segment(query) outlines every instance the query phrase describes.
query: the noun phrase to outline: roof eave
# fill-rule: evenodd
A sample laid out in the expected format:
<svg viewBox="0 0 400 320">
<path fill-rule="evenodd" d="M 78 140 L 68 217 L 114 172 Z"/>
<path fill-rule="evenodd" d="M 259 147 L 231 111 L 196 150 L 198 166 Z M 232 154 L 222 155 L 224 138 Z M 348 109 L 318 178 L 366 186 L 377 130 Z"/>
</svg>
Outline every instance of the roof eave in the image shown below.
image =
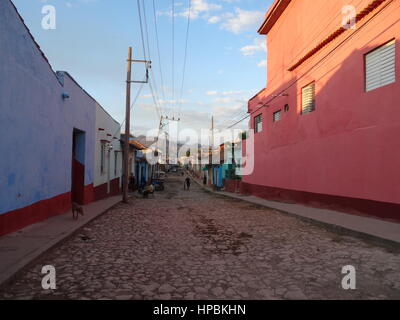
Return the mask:
<svg viewBox="0 0 400 320">
<path fill-rule="evenodd" d="M 261 27 L 259 28 L 258 33 L 264 35 L 268 34 L 268 33 L 275 24 L 287 7 L 291 1 L 292 0 L 275 0 L 274 4 L 272 5 L 266 15 L 266 17 Z"/>
</svg>

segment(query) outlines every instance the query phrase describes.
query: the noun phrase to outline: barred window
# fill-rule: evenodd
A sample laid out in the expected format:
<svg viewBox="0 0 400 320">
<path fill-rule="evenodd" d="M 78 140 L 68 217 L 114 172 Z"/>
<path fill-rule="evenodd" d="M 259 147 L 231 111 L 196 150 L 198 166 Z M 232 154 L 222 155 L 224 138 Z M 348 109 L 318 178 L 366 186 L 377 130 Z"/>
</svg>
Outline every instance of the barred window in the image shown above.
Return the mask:
<svg viewBox="0 0 400 320">
<path fill-rule="evenodd" d="M 273 113 L 273 122 L 277 122 L 281 120 L 281 110 L 278 111 Z"/>
</svg>

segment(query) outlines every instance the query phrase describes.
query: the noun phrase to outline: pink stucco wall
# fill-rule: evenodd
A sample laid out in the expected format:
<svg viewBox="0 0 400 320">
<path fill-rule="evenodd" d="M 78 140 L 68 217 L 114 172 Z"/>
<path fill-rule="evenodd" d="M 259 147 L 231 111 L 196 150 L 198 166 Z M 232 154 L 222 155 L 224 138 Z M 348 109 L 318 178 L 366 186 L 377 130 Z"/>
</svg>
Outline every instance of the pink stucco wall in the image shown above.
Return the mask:
<svg viewBox="0 0 400 320">
<path fill-rule="evenodd" d="M 400 2 L 387 0 L 357 25 L 357 29 L 345 32 L 292 72 L 287 70 L 310 50 L 341 26 L 342 18 L 341 9 L 344 4 L 354 4 L 359 12 L 370 4 L 372 0 L 328 0 L 293 0 L 267 35 L 268 59 L 268 81 L 266 89 L 249 102 L 249 112 L 253 112 L 250 123 L 254 126 L 254 116 L 263 113 L 263 131 L 255 136 L 255 172 L 243 178 L 243 182 L 247 184 L 336 196 L 400 204 L 400 46 L 399 42 L 400 30 Z M 396 82 L 369 92 L 365 92 L 364 55 L 373 49 L 396 38 Z M 316 111 L 301 116 L 301 89 L 314 80 L 316 84 Z M 282 120 L 276 123 L 272 122 L 272 114 L 278 110 L 282 110 Z M 285 89 L 287 96 L 271 97 Z M 329 55 L 328 53 L 350 36 L 352 36 Z M 384 5 L 389 5 L 376 16 L 372 18 Z M 269 105 L 254 112 L 262 103 Z M 285 104 L 289 105 L 289 112 L 283 112 Z"/>
</svg>

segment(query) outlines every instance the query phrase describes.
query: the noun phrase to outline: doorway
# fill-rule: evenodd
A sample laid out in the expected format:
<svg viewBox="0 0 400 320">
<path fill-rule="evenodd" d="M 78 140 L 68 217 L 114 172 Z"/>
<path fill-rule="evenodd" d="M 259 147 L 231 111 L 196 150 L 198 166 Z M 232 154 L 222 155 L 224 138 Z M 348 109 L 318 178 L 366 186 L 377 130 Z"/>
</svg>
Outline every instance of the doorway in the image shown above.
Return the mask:
<svg viewBox="0 0 400 320">
<path fill-rule="evenodd" d="M 72 160 L 71 190 L 71 201 L 81 205 L 85 204 L 84 203 L 84 197 L 85 175 L 85 132 L 74 128 L 73 133 Z"/>
</svg>

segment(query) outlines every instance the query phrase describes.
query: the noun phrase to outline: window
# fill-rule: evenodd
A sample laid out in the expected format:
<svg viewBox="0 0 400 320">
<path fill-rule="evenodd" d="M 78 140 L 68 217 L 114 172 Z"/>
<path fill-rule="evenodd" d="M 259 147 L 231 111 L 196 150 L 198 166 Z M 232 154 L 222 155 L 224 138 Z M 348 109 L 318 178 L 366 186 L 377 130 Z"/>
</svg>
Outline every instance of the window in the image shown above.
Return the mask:
<svg viewBox="0 0 400 320">
<path fill-rule="evenodd" d="M 262 131 L 262 114 L 259 115 L 254 118 L 254 127 L 255 133 L 263 132 Z"/>
<path fill-rule="evenodd" d="M 118 161 L 118 151 L 114 151 L 114 176 L 117 177 L 117 173 Z"/>
<path fill-rule="evenodd" d="M 304 114 L 312 112 L 315 110 L 315 82 L 313 82 L 302 89 L 302 114 Z"/>
<path fill-rule="evenodd" d="M 100 157 L 101 155 L 100 162 L 101 160 L 100 167 L 101 174 L 103 174 L 105 170 L 105 157 L 106 143 L 102 141 L 101 142 L 101 153 Z"/>
<path fill-rule="evenodd" d="M 281 110 L 278 111 L 273 113 L 273 122 L 277 122 L 281 120 Z"/>
<path fill-rule="evenodd" d="M 395 82 L 395 42 L 394 40 L 370 52 L 365 55 L 365 88 L 366 92 L 370 91 L 389 84 Z"/>
</svg>

